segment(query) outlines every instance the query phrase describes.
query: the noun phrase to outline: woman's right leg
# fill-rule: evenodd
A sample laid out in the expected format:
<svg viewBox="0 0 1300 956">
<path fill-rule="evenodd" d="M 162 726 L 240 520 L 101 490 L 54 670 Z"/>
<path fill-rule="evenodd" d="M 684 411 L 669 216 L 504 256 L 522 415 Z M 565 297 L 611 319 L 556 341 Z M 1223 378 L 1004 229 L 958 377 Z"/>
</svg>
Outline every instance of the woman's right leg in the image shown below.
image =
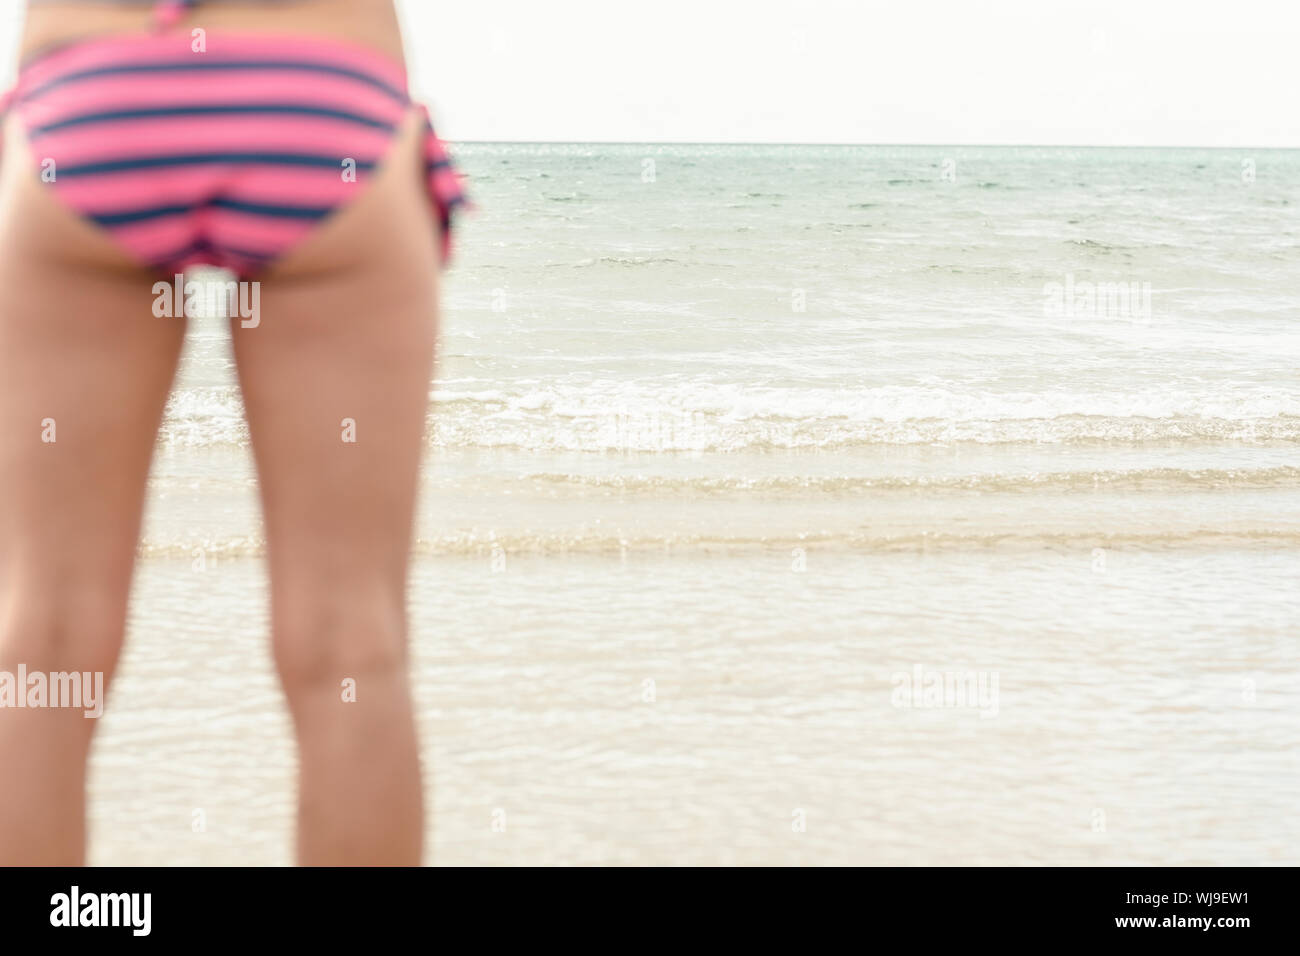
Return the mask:
<svg viewBox="0 0 1300 956">
<path fill-rule="evenodd" d="M 151 276 L 133 267 L 109 240 L 65 209 L 40 181 L 16 122 L 6 123 L 4 156 L 0 158 L 0 672 L 99 672 L 109 681 L 120 647 L 150 459 L 184 334 L 184 320 L 154 317 Z M 85 768 L 94 724 L 81 709 L 0 708 L 0 864 L 81 864 L 84 859 Z"/>
<path fill-rule="evenodd" d="M 233 341 L 264 506 L 271 588 L 272 647 L 297 733 L 300 756 L 298 861 L 310 865 L 417 864 L 422 858 L 423 808 L 418 746 L 406 671 L 406 584 L 437 321 L 437 231 L 424 180 L 421 116 L 411 113 L 381 170 L 355 199 L 277 266 L 261 285 L 261 324 L 247 328 L 234 321 Z"/>
</svg>

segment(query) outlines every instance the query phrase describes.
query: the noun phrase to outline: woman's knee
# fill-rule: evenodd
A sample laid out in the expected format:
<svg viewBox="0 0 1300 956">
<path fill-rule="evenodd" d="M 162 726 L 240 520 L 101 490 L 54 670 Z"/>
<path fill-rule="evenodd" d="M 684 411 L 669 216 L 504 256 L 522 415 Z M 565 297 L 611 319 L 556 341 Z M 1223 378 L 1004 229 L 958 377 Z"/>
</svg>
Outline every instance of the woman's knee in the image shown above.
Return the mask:
<svg viewBox="0 0 1300 956">
<path fill-rule="evenodd" d="M 273 598 L 272 644 L 277 669 L 290 696 L 297 690 L 313 690 L 323 686 L 340 687 L 343 681 L 393 675 L 404 669 L 406 657 L 406 624 L 403 598 L 384 588 L 330 587 L 318 585 L 294 588 Z"/>
<path fill-rule="evenodd" d="M 120 654 L 125 634 L 126 594 L 92 585 L 66 585 L 49 587 L 31 586 L 13 590 L 3 596 L 4 617 L 0 622 L 0 671 L 22 664 L 30 671 L 111 673 Z"/>
</svg>

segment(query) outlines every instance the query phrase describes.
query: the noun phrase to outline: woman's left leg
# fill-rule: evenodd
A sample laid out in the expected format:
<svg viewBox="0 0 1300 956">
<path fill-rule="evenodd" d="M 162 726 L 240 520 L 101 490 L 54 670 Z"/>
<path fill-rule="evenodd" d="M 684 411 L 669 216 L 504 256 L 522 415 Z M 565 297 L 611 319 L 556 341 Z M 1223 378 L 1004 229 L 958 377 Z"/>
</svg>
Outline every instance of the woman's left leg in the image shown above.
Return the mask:
<svg viewBox="0 0 1300 956">
<path fill-rule="evenodd" d="M 121 644 L 151 456 L 184 335 L 184 320 L 152 315 L 154 277 L 132 265 L 110 240 L 63 207 L 40 180 L 16 121 L 9 119 L 0 178 L 0 675 L 75 673 L 109 684 Z M 86 717 L 84 707 L 0 707 L 0 865 L 75 865 L 83 862 L 86 761 L 96 719 Z M 10 687 L 32 701 L 28 687 Z"/>
</svg>

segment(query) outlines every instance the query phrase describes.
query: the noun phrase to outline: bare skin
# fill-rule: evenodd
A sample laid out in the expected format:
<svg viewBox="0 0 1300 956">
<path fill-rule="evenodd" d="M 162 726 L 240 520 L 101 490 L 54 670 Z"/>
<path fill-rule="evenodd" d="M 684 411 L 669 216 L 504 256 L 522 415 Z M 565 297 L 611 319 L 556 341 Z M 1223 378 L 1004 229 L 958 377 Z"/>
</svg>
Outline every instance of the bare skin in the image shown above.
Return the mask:
<svg viewBox="0 0 1300 956">
<path fill-rule="evenodd" d="M 376 49 L 396 60 L 402 61 L 401 34 L 392 0 L 282 0 L 269 4 L 227 0 L 204 4 L 187 13 L 179 28 L 291 34 L 309 33 L 347 40 Z M 106 4 L 100 0 L 41 0 L 27 8 L 20 55 L 25 58 L 44 49 L 84 37 L 106 34 L 139 32 L 150 28 L 153 17 L 148 4 L 124 5 Z"/>
<path fill-rule="evenodd" d="M 437 228 L 422 180 L 419 116 L 412 112 L 382 169 L 352 202 L 261 278 L 261 324 L 251 329 L 232 321 L 234 349 L 260 479 L 271 579 L 272 647 L 298 738 L 300 756 L 297 855 L 301 864 L 415 864 L 421 860 L 423 817 L 418 749 L 406 676 L 406 578 L 436 330 Z M 0 671 L 113 671 L 120 650 L 152 448 L 183 340 L 183 324 L 151 315 L 153 276 L 134 267 L 103 234 L 68 211 L 41 184 L 19 124 L 9 119 L 0 167 L 0 408 Z M 0 711 L 0 766 L 15 768 L 0 789 L 0 864 L 84 864 L 85 770 L 94 722 L 76 709 L 4 709 Z M 355 680 L 356 703 L 342 703 L 342 685 Z M 343 441 L 343 419 L 355 421 L 356 442 Z"/>
</svg>

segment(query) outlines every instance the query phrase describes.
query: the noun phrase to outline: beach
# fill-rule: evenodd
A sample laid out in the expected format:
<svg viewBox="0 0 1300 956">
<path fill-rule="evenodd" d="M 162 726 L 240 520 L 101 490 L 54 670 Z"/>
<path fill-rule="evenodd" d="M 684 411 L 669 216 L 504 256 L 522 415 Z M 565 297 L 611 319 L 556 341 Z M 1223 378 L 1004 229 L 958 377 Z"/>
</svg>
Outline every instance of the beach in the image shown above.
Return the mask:
<svg viewBox="0 0 1300 956">
<path fill-rule="evenodd" d="M 1300 224 L 1300 150 L 476 144 L 457 147 L 476 198 L 448 278 L 411 579 L 412 680 L 430 789 L 427 845 L 431 864 L 1297 864 L 1300 577 Z M 92 864 L 289 864 L 292 860 L 294 754 L 288 719 L 269 658 L 263 532 L 224 320 L 196 317 L 159 441 L 123 662 L 91 757 Z"/>
</svg>

